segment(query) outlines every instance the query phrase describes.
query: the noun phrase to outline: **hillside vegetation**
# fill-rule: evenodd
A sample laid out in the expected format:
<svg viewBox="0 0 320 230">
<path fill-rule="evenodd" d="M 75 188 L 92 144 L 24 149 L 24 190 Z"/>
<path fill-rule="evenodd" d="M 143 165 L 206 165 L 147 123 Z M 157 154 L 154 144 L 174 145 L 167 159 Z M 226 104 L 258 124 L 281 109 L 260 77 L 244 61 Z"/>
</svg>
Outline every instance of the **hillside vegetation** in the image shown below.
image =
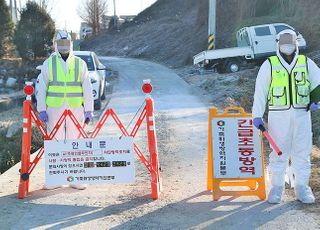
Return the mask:
<svg viewBox="0 0 320 230">
<path fill-rule="evenodd" d="M 91 49 L 102 55 L 123 56 L 143 58 L 159 62 L 174 67 L 184 66 L 192 63 L 192 56 L 197 53 L 205 49 L 207 45 L 207 34 L 208 0 L 158 0 L 157 2 L 138 15 L 133 22 L 125 23 L 116 31 L 106 31 L 98 36 L 85 41 L 82 45 L 82 49 Z M 320 17 L 319 13 L 320 1 L 315 0 L 217 0 L 217 48 L 229 47 L 235 44 L 235 33 L 240 27 L 260 24 L 278 22 L 285 22 L 295 27 L 306 39 L 311 52 L 320 49 L 320 44 L 318 41 L 320 33 Z"/>
</svg>

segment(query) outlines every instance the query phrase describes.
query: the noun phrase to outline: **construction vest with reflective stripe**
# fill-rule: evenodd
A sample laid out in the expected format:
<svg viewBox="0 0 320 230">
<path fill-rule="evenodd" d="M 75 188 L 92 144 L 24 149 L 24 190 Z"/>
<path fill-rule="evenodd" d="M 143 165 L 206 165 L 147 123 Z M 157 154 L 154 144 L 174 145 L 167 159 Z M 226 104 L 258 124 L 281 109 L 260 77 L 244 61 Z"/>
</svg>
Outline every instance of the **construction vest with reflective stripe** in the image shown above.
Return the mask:
<svg viewBox="0 0 320 230">
<path fill-rule="evenodd" d="M 57 108 L 62 106 L 65 100 L 70 108 L 80 108 L 84 101 L 83 96 L 83 90 L 81 81 L 80 77 L 81 69 L 80 63 L 80 58 L 74 56 L 69 58 L 69 63 L 66 75 L 65 75 L 62 65 L 58 56 L 54 55 L 49 58 L 49 74 L 50 76 L 47 90 L 46 101 L 47 106 Z"/>
<path fill-rule="evenodd" d="M 305 55 L 299 55 L 295 66 L 292 70 L 290 74 L 288 72 L 283 66 L 277 56 L 273 56 L 269 58 L 271 64 L 272 70 L 272 75 L 271 84 L 269 90 L 268 98 L 269 110 L 285 110 L 291 107 L 298 109 L 305 109 L 310 102 L 310 84 L 308 76 L 307 59 Z"/>
</svg>

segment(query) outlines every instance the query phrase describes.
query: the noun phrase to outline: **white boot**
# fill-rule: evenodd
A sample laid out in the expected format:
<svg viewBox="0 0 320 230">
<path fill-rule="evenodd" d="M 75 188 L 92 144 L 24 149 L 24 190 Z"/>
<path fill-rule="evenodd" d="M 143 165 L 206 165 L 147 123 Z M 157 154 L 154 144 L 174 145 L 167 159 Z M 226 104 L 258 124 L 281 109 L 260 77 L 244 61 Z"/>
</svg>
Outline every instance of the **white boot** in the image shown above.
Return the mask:
<svg viewBox="0 0 320 230">
<path fill-rule="evenodd" d="M 297 185 L 296 184 L 295 189 L 296 198 L 303 203 L 308 204 L 316 203 L 315 202 L 315 198 L 312 191 L 310 187 L 306 185 Z"/>
<path fill-rule="evenodd" d="M 268 197 L 268 202 L 272 204 L 277 204 L 281 202 L 282 196 L 284 189 L 284 187 L 282 186 L 273 186 L 270 191 Z"/>
<path fill-rule="evenodd" d="M 76 189 L 80 190 L 84 190 L 89 186 L 87 184 L 71 184 L 70 187 Z"/>
<path fill-rule="evenodd" d="M 62 188 L 62 185 L 48 185 L 44 184 L 43 186 L 43 190 L 52 190 L 60 188 Z"/>
</svg>

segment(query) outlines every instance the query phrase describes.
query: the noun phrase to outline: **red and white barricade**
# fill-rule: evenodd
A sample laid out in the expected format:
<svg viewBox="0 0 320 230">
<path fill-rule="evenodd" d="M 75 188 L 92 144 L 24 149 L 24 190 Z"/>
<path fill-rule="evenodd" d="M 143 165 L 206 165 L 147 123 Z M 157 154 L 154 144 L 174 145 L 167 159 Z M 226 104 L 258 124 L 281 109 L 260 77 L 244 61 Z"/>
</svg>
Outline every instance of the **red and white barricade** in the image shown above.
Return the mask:
<svg viewBox="0 0 320 230">
<path fill-rule="evenodd" d="M 91 135 L 88 136 L 84 129 L 70 110 L 65 110 L 50 133 L 48 133 L 38 117 L 37 113 L 33 108 L 31 100 L 31 96 L 34 92 L 34 88 L 28 82 L 24 89 L 26 95 L 26 99 L 23 104 L 23 128 L 22 147 L 21 158 L 20 181 L 18 191 L 18 198 L 22 199 L 28 196 L 30 176 L 44 153 L 44 146 L 41 147 L 33 161 L 30 160 L 30 156 L 32 131 L 32 120 L 40 131 L 43 136 L 44 140 L 52 140 L 68 116 L 78 129 L 80 134 L 79 137 L 88 138 L 96 138 L 100 131 L 104 126 L 109 118 L 114 120 L 121 132 L 123 136 L 135 137 L 143 121 L 146 120 L 147 134 L 148 138 L 149 160 L 147 158 L 139 148 L 135 142 L 134 145 L 134 151 L 138 156 L 141 161 L 147 168 L 151 175 L 151 188 L 152 198 L 155 200 L 159 198 L 161 187 L 160 169 L 158 155 L 156 133 L 155 129 L 154 108 L 154 102 L 150 95 L 152 88 L 151 83 L 147 81 L 143 84 L 142 89 L 146 96 L 143 109 L 138 118 L 132 130 L 128 131 L 123 124 L 113 109 L 111 108 L 106 109 L 100 119 Z"/>
</svg>

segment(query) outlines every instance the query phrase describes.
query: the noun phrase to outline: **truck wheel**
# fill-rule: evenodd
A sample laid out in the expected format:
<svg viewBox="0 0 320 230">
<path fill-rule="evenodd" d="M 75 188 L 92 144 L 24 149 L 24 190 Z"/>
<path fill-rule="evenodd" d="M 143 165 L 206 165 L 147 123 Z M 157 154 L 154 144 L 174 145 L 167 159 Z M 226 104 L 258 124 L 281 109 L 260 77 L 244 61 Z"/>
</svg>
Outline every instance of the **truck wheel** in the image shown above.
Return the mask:
<svg viewBox="0 0 320 230">
<path fill-rule="evenodd" d="M 205 70 L 213 70 L 215 67 L 216 62 L 213 60 L 207 60 L 207 62 L 205 62 L 203 66 Z"/>
<path fill-rule="evenodd" d="M 226 65 L 226 71 L 230 73 L 234 73 L 240 71 L 240 65 L 238 61 L 234 60 L 231 60 L 227 62 Z"/>
<path fill-rule="evenodd" d="M 211 70 L 212 68 L 212 63 L 208 62 L 210 63 L 204 64 L 204 66 L 203 66 L 205 70 Z"/>
<path fill-rule="evenodd" d="M 222 74 L 226 72 L 225 66 L 221 63 L 219 63 L 216 67 L 217 72 L 220 74 Z"/>
</svg>

